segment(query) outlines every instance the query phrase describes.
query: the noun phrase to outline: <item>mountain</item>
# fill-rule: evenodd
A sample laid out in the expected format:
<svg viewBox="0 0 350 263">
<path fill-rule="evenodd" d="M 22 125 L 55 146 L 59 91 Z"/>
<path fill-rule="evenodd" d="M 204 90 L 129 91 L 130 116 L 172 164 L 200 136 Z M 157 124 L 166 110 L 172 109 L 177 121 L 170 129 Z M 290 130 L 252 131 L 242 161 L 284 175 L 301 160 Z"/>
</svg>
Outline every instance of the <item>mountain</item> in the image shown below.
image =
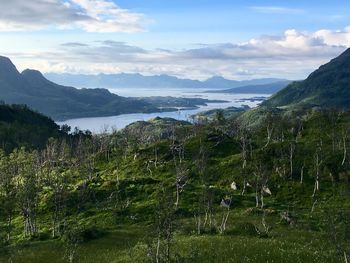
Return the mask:
<svg viewBox="0 0 350 263">
<path fill-rule="evenodd" d="M 250 85 L 259 85 L 268 84 L 280 81 L 285 81 L 282 79 L 268 78 L 239 81 L 226 79 L 220 76 L 215 76 L 204 81 L 186 79 L 182 79 L 172 76 L 166 75 L 146 76 L 139 74 L 128 74 L 124 73 L 116 74 L 102 74 L 94 75 L 72 74 L 66 74 L 48 73 L 44 75 L 53 82 L 65 85 L 79 87 L 95 87 L 112 89 L 115 88 L 192 88 L 215 89 L 228 89 Z"/>
<path fill-rule="evenodd" d="M 344 108 L 350 108 L 350 49 L 347 50 L 339 56 L 312 73 L 306 80 L 298 82 L 293 82 L 284 89 L 280 91 L 268 100 L 263 103 L 264 106 L 277 107 L 284 107 L 303 106 L 308 108 L 311 107 L 322 107 L 343 109 Z"/>
<path fill-rule="evenodd" d="M 196 108 L 200 105 L 206 105 L 207 103 L 224 102 L 224 101 L 201 99 L 203 98 L 187 98 L 161 97 L 157 96 L 145 98 L 128 98 L 119 96 L 110 92 L 106 89 L 99 88 L 89 89 L 84 88 L 78 89 L 68 86 L 59 85 L 46 79 L 39 71 L 27 69 L 20 73 L 8 58 L 4 57 L 0 57 L 0 100 L 10 104 L 24 104 L 56 120 L 63 120 L 72 118 L 110 116 L 131 113 L 142 113 L 166 111 L 175 111 L 179 108 Z M 164 80 L 171 81 L 175 77 L 165 76 L 158 76 Z"/>
<path fill-rule="evenodd" d="M 18 72 L 16 68 L 8 58 L 4 57 L 0 57 L 0 100 L 10 104 L 25 104 L 34 109 L 57 120 L 80 117 L 115 115 L 125 113 L 132 113 L 150 111 L 158 111 L 158 109 L 145 101 L 121 97 L 111 93 L 105 89 L 78 89 L 71 87 L 58 85 L 46 79 L 39 71 L 31 70 L 26 70 L 21 73 Z"/>
<path fill-rule="evenodd" d="M 249 93 L 258 94 L 273 94 L 279 91 L 284 88 L 289 84 L 291 83 L 291 81 L 286 80 L 275 82 L 274 82 L 266 84 L 254 85 L 249 85 L 230 89 L 222 90 L 213 90 L 208 92 L 219 93 L 228 93 L 251 94 Z"/>
<path fill-rule="evenodd" d="M 235 80 L 228 80 L 220 76 L 215 76 L 208 79 L 202 83 L 202 86 L 209 89 L 219 89 L 217 88 L 227 89 L 232 88 L 238 86 L 240 82 Z"/>
<path fill-rule="evenodd" d="M 118 74 L 101 74 L 95 75 L 73 74 L 63 74 L 49 73 L 45 75 L 45 76 L 52 81 L 59 83 L 63 85 L 68 85 L 78 87 L 95 87 L 112 89 L 113 88 L 198 88 L 201 86 L 201 82 L 196 80 L 185 79 L 181 79 L 171 76 L 166 75 L 150 76 L 144 76 L 140 74 L 128 74 L 124 73 Z"/>
</svg>

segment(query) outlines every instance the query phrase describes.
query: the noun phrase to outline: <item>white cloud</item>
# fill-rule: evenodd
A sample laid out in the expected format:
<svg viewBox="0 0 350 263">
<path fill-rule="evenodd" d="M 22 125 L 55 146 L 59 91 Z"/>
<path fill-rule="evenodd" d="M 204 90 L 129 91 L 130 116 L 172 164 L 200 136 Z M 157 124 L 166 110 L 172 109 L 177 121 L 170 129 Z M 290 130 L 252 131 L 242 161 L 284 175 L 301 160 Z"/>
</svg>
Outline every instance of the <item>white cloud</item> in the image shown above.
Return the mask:
<svg viewBox="0 0 350 263">
<path fill-rule="evenodd" d="M 184 56 L 200 59 L 225 60 L 254 60 L 258 59 L 281 60 L 307 59 L 324 58 L 328 58 L 336 55 L 350 45 L 350 27 L 343 30 L 334 31 L 330 30 L 321 30 L 314 32 L 300 32 L 294 29 L 286 30 L 282 36 L 264 36 L 252 39 L 246 42 L 232 44 L 232 43 L 213 45 L 205 45 L 199 48 L 185 51 Z"/>
<path fill-rule="evenodd" d="M 323 39 L 324 43 L 328 45 L 334 45 L 338 46 L 341 45 L 346 46 L 350 46 L 350 27 L 347 27 L 343 30 L 335 30 L 337 31 L 327 30 L 325 29 L 315 32 L 314 37 L 320 38 Z"/>
<path fill-rule="evenodd" d="M 18 58 L 18 63 L 22 69 L 24 64 L 46 72 L 116 73 L 121 72 L 136 72 L 148 75 L 153 74 L 169 74 L 181 77 L 205 79 L 214 75 L 222 75 L 228 78 L 237 79 L 244 79 L 266 77 L 283 77 L 291 79 L 302 79 L 321 65 L 338 55 L 350 46 L 350 27 L 340 30 L 330 30 L 324 29 L 313 32 L 301 32 L 294 29 L 287 30 L 281 35 L 259 37 L 240 43 L 225 43 L 213 45 L 200 44 L 197 49 L 175 50 L 161 49 L 149 50 L 122 42 L 108 40 L 100 42 L 82 43 L 76 42 L 62 44 L 53 51 L 41 53 L 23 54 L 3 54 Z M 50 63 L 43 63 L 43 61 L 50 61 Z"/>
<path fill-rule="evenodd" d="M 145 18 L 143 14 L 133 12 L 121 8 L 110 0 L 68 0 L 64 1 L 60 0 L 12 0 L 10 1 L 1 1 L 0 18 L 0 31 L 13 31 L 36 30 L 45 29 L 49 27 L 54 27 L 58 29 L 65 29 L 78 28 L 90 32 L 139 32 L 144 30 Z"/>
</svg>

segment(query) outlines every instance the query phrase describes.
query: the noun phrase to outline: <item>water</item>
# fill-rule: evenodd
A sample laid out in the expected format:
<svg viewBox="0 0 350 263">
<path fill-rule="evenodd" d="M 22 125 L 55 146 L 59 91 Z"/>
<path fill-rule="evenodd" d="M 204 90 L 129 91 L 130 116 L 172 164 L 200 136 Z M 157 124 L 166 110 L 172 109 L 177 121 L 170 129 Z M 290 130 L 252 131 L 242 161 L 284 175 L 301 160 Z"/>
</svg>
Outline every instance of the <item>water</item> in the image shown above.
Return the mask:
<svg viewBox="0 0 350 263">
<path fill-rule="evenodd" d="M 166 89 L 162 90 L 146 89 L 114 89 L 110 91 L 121 96 L 132 97 L 164 96 L 166 96 L 193 98 L 200 98 L 214 100 L 224 100 L 229 102 L 223 103 L 210 103 L 206 106 L 201 106 L 197 109 L 187 110 L 183 110 L 175 112 L 149 113 L 144 113 L 124 114 L 116 116 L 106 117 L 97 117 L 72 119 L 57 123 L 60 125 L 67 124 L 73 128 L 76 127 L 82 130 L 89 130 L 95 133 L 99 133 L 107 131 L 117 130 L 121 129 L 134 122 L 139 121 L 146 121 L 158 117 L 168 117 L 180 120 L 184 120 L 191 121 L 191 115 L 204 111 L 215 109 L 224 109 L 232 106 L 239 107 L 243 105 L 247 105 L 251 107 L 255 107 L 261 102 L 256 100 L 252 101 L 247 100 L 243 101 L 241 99 L 248 99 L 256 97 L 267 97 L 267 94 L 234 94 L 212 93 L 205 93 L 205 91 L 196 89 L 196 91 L 185 89 Z"/>
</svg>

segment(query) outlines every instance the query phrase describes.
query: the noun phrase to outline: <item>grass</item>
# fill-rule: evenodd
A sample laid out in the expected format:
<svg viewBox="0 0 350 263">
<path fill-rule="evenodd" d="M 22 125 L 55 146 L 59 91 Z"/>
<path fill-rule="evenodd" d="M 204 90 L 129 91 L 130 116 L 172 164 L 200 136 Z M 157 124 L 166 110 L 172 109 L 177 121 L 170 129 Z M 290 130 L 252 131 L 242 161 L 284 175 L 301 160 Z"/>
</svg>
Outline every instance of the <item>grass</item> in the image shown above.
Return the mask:
<svg viewBox="0 0 350 263">
<path fill-rule="evenodd" d="M 260 225 L 262 216 L 257 212 L 253 213 L 243 209 L 232 210 L 232 215 L 228 222 L 228 231 L 224 234 L 217 233 L 198 235 L 193 232 L 189 233 L 183 229 L 195 229 L 194 221 L 188 218 L 177 222 L 177 231 L 174 236 L 171 246 L 172 256 L 180 262 L 286 262 L 294 263 L 299 262 L 315 262 L 319 263 L 338 262 L 335 248 L 324 233 L 297 226 L 293 227 L 282 224 L 277 214 L 273 210 L 267 217 L 266 223 L 272 228 L 268 236 L 264 238 L 258 236 L 255 231 L 243 226 L 248 225 Z M 77 250 L 77 262 L 91 263 L 100 262 L 112 263 L 131 262 L 152 262 L 147 255 L 147 245 L 150 240 L 150 228 L 142 224 L 135 225 L 121 225 L 116 227 L 97 239 L 91 240 L 78 245 Z M 9 258 L 16 263 L 27 263 L 31 262 L 40 263 L 53 262 L 51 263 L 67 262 L 65 244 L 57 239 L 48 241 L 24 242 L 1 251 L 0 262 L 8 262 Z M 218 221 L 222 214 L 216 214 Z"/>
<path fill-rule="evenodd" d="M 183 262 L 289 262 L 293 263 L 298 262 L 335 262 L 335 251 L 330 248 L 331 244 L 319 233 L 294 230 L 285 230 L 265 239 L 251 236 L 235 235 L 228 235 L 176 236 L 173 246 L 173 250 L 182 258 Z M 143 234 L 140 230 L 132 230 L 128 231 L 118 231 L 111 233 L 104 237 L 78 246 L 78 262 L 94 263 L 95 262 L 132 262 L 131 257 L 139 260 L 135 262 L 143 262 L 148 258 L 143 252 L 145 244 L 139 241 Z M 41 263 L 51 262 L 54 263 L 65 262 L 65 248 L 62 243 L 53 241 L 47 241 L 45 242 L 38 242 L 29 246 L 24 245 L 11 251 L 13 254 L 12 258 L 13 262 L 24 263 L 32 262 Z M 10 255 L 2 255 L 0 258 L 1 262 L 6 262 Z"/>
</svg>

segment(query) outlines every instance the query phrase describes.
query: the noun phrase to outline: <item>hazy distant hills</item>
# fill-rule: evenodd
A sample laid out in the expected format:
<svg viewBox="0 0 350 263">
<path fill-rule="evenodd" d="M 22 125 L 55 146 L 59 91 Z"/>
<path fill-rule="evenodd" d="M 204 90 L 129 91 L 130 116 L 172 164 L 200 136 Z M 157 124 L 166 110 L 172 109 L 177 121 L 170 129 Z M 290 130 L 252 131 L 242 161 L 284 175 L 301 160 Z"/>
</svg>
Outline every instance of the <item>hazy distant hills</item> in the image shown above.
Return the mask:
<svg viewBox="0 0 350 263">
<path fill-rule="evenodd" d="M 273 94 L 279 91 L 284 88 L 289 84 L 292 82 L 287 80 L 286 80 L 283 80 L 279 81 L 266 84 L 254 85 L 249 85 L 230 89 L 220 90 L 213 90 L 208 92 L 219 93 L 235 93 L 237 94 L 242 93 L 251 94 L 249 93 L 258 94 Z"/>
<path fill-rule="evenodd" d="M 125 74 L 127 73 L 113 74 L 83 75 L 81 74 L 65 74 L 49 73 L 44 75 L 50 80 L 61 85 L 66 85 L 78 87 L 95 87 L 112 89 L 115 88 L 186 88 L 219 89 L 228 89 L 252 85 L 261 85 L 273 83 L 286 80 L 282 79 L 268 78 L 261 79 L 245 80 L 243 81 L 229 80 L 219 76 L 213 77 L 204 81 L 186 79 L 182 79 L 172 76 L 166 75 L 146 76 L 139 74 Z"/>
<path fill-rule="evenodd" d="M 292 83 L 269 99 L 262 104 L 266 106 L 279 107 L 293 107 L 297 106 L 310 107 L 324 107 L 341 109 L 350 107 L 350 48 L 339 56 L 312 73 L 306 80 Z"/>
</svg>

